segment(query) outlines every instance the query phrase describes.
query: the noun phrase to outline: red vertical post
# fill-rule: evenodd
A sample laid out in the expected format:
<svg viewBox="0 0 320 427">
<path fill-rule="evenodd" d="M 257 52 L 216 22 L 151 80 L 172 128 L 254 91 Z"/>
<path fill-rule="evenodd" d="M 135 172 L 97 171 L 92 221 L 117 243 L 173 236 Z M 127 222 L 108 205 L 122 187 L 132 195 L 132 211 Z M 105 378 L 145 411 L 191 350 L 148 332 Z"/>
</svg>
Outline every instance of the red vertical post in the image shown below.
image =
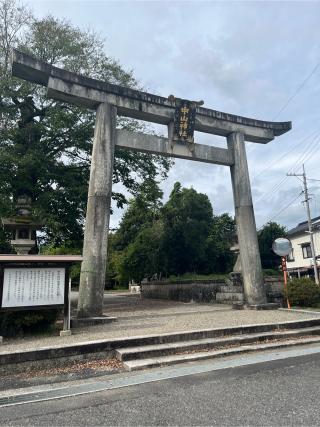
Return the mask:
<svg viewBox="0 0 320 427">
<path fill-rule="evenodd" d="M 287 296 L 287 266 L 286 257 L 282 257 L 281 259 L 281 263 L 282 269 L 284 276 L 284 292 L 286 296 L 287 304 L 288 309 L 291 309 L 290 303 Z"/>
</svg>

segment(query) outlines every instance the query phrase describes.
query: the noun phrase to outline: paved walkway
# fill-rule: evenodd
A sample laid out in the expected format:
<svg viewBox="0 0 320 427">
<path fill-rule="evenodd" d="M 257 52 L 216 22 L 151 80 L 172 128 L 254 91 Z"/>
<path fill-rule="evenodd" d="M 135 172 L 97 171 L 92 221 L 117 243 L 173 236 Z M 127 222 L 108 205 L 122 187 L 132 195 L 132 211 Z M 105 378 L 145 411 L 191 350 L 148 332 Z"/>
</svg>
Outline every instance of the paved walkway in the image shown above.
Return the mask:
<svg viewBox="0 0 320 427">
<path fill-rule="evenodd" d="M 17 339 L 5 339 L 0 348 L 0 354 L 9 351 L 19 351 L 35 349 L 42 347 L 51 347 L 80 342 L 85 342 L 102 339 L 108 339 L 175 332 L 246 325 L 250 324 L 273 323 L 316 318 L 318 314 L 312 313 L 293 312 L 279 310 L 263 311 L 232 310 L 231 305 L 184 303 L 174 301 L 143 299 L 138 295 L 126 293 L 106 293 L 104 303 L 104 314 L 117 317 L 117 321 L 112 323 L 84 328 L 74 329 L 72 337 L 61 337 L 57 335 L 28 337 Z M 73 293 L 72 298 L 73 313 L 75 311 L 77 294 Z"/>
</svg>

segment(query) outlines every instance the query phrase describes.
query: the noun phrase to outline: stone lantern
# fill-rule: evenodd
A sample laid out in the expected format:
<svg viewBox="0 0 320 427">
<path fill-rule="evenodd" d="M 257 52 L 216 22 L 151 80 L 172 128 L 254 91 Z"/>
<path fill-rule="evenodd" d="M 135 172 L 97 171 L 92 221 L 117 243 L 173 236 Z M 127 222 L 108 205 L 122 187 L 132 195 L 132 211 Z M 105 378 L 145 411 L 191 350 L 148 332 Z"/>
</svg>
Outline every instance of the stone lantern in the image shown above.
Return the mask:
<svg viewBox="0 0 320 427">
<path fill-rule="evenodd" d="M 31 197 L 26 195 L 22 195 L 17 198 L 16 209 L 16 216 L 9 218 L 1 218 L 5 230 L 11 231 L 12 235 L 11 244 L 19 255 L 23 255 L 28 254 L 31 249 L 36 245 L 36 230 L 40 230 L 43 226 L 43 225 L 38 218 L 32 216 L 31 201 Z"/>
<path fill-rule="evenodd" d="M 238 242 L 234 242 L 230 248 L 230 251 L 237 257 L 233 268 L 233 272 L 237 273 L 241 273 L 241 268 L 240 251 Z"/>
</svg>

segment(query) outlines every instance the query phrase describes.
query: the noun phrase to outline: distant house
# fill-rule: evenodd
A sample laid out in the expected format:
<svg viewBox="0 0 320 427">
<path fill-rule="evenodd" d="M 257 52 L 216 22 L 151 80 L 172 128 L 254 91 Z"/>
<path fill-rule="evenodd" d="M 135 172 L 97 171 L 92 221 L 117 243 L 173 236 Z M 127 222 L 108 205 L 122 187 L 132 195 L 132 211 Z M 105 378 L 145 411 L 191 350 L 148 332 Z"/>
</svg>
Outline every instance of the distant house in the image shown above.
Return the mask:
<svg viewBox="0 0 320 427">
<path fill-rule="evenodd" d="M 293 248 L 291 253 L 287 258 L 287 266 L 289 274 L 293 276 L 314 276 L 313 263 L 310 239 L 308 228 L 308 222 L 306 221 L 300 223 L 294 228 L 288 231 L 287 236 L 290 240 Z M 320 215 L 312 220 L 312 224 L 314 240 L 315 252 L 318 270 L 320 267 Z"/>
</svg>

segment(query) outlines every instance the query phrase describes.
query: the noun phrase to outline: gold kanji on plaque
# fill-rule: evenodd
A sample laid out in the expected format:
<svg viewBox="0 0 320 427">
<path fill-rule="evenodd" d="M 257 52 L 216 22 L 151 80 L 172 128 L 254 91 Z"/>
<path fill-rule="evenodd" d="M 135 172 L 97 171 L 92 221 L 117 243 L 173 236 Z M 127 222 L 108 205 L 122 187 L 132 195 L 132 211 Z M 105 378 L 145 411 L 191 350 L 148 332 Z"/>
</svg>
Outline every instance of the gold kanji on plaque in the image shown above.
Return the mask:
<svg viewBox="0 0 320 427">
<path fill-rule="evenodd" d="M 176 106 L 174 118 L 174 127 L 173 140 L 191 143 L 195 142 L 194 141 L 194 131 L 195 121 L 196 107 L 196 103 L 186 100 L 178 99 L 175 100 Z"/>
</svg>

